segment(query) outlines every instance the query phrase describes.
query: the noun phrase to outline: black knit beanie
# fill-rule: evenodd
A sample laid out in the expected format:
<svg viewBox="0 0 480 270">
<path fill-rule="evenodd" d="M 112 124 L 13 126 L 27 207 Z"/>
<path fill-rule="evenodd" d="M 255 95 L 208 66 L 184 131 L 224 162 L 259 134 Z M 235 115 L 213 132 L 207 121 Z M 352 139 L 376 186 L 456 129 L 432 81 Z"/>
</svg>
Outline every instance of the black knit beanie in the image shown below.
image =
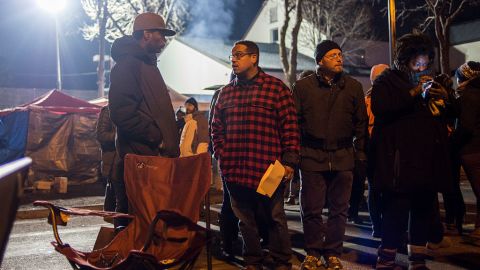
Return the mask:
<svg viewBox="0 0 480 270">
<path fill-rule="evenodd" d="M 316 62 L 317 63 L 322 59 L 327 52 L 333 49 L 337 49 L 341 50 L 340 46 L 335 42 L 330 40 L 324 40 L 317 45 L 315 50 L 314 55 Z"/>
</svg>

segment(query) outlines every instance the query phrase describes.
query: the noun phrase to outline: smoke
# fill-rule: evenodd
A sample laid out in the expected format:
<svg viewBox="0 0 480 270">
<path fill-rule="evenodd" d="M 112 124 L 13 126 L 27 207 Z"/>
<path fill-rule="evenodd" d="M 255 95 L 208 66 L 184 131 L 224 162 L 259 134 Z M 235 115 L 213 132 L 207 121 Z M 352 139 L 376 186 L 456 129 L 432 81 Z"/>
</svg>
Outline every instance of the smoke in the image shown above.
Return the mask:
<svg viewBox="0 0 480 270">
<path fill-rule="evenodd" d="M 185 36 L 190 37 L 217 38 L 224 39 L 224 40 L 228 39 L 231 34 L 234 21 L 234 11 L 237 4 L 237 0 L 193 0 L 191 7 L 191 19 Z"/>
</svg>

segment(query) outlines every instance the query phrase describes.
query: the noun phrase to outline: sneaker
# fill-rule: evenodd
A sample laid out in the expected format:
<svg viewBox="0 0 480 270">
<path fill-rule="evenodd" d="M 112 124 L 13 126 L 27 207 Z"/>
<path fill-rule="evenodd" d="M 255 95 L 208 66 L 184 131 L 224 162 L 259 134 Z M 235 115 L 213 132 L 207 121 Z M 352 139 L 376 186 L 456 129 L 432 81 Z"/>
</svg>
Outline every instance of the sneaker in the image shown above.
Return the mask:
<svg viewBox="0 0 480 270">
<path fill-rule="evenodd" d="M 335 256 L 329 256 L 326 261 L 327 270 L 336 270 L 343 269 L 343 265 L 341 263 L 339 258 Z"/>
<path fill-rule="evenodd" d="M 443 237 L 443 239 L 438 243 L 428 242 L 426 246 L 428 249 L 432 250 L 436 250 L 442 248 L 447 248 L 451 246 L 452 244 L 452 243 L 451 239 L 447 237 Z"/>
<path fill-rule="evenodd" d="M 321 266 L 321 261 L 317 257 L 309 255 L 307 255 L 304 260 L 301 264 L 300 266 L 300 270 L 314 270 L 319 269 L 317 268 Z"/>
</svg>

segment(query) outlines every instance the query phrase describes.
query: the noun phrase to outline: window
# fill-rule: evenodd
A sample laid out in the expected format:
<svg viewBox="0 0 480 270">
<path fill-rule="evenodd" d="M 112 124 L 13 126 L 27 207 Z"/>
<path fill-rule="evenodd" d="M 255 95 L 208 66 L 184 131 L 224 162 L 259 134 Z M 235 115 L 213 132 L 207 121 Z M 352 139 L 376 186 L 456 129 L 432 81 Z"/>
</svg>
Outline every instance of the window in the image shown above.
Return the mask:
<svg viewBox="0 0 480 270">
<path fill-rule="evenodd" d="M 276 29 L 272 29 L 270 32 L 271 40 L 272 43 L 278 42 L 279 40 L 279 33 L 278 28 L 274 28 Z"/>
<path fill-rule="evenodd" d="M 273 7 L 271 7 L 269 11 L 270 19 L 270 23 L 274 23 L 278 21 L 277 6 Z"/>
</svg>

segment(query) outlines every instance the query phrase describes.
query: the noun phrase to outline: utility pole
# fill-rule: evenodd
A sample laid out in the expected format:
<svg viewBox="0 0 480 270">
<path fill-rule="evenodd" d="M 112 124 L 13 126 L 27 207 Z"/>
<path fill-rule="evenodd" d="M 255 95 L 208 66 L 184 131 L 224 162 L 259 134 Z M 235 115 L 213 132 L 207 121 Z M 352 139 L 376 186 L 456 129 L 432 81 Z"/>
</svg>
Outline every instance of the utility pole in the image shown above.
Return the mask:
<svg viewBox="0 0 480 270">
<path fill-rule="evenodd" d="M 98 97 L 104 97 L 105 77 L 105 35 L 106 31 L 107 9 L 107 0 L 97 0 L 97 16 L 99 28 L 99 38 L 98 36 L 99 44 L 99 58 L 97 72 Z"/>
<path fill-rule="evenodd" d="M 389 41 L 390 61 L 390 66 L 393 67 L 396 41 L 396 13 L 395 0 L 388 0 L 388 14 L 389 24 L 388 22 L 389 28 Z"/>
</svg>

